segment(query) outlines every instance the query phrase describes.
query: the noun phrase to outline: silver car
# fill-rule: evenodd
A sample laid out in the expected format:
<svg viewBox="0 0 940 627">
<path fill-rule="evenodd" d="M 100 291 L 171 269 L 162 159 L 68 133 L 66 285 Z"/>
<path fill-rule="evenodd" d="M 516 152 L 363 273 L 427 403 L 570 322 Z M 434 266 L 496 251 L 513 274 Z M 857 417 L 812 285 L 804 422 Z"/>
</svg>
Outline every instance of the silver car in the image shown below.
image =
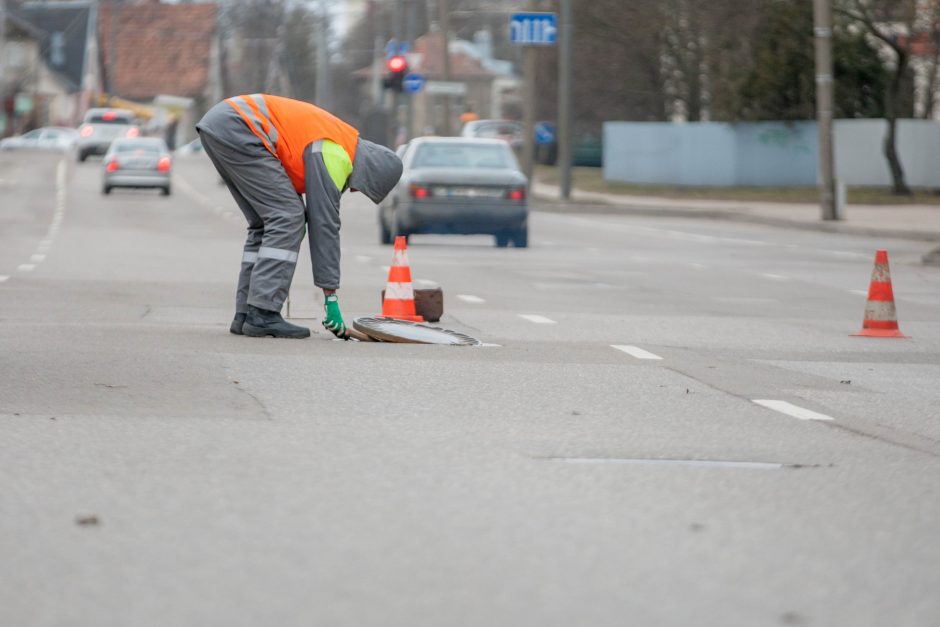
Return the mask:
<svg viewBox="0 0 940 627">
<path fill-rule="evenodd" d="M 158 138 L 135 138 L 131 139 L 117 139 L 112 142 L 103 160 L 103 176 L 102 193 L 109 194 L 114 187 L 140 188 L 160 188 L 163 195 L 169 195 L 171 191 L 171 172 L 172 162 L 168 148 L 163 140 Z"/>
<path fill-rule="evenodd" d="M 0 150 L 37 150 L 66 152 L 73 148 L 76 144 L 78 133 L 75 129 L 62 127 L 44 127 L 27 132 L 22 135 L 7 138 L 0 140 Z"/>
<path fill-rule="evenodd" d="M 382 243 L 391 244 L 395 236 L 425 233 L 448 234 L 494 234 L 497 246 L 528 247 L 528 183 L 508 143 L 502 140 L 456 137 L 424 137 L 411 140 L 403 154 L 404 172 L 398 184 L 380 206 L 379 215 L 380 239 Z"/>
<path fill-rule="evenodd" d="M 119 138 L 137 138 L 140 134 L 140 130 L 131 111 L 119 109 L 110 109 L 94 108 L 87 111 L 83 123 L 79 128 L 77 155 L 78 160 L 83 162 L 91 155 L 102 155 L 106 153 L 112 141 Z"/>
</svg>

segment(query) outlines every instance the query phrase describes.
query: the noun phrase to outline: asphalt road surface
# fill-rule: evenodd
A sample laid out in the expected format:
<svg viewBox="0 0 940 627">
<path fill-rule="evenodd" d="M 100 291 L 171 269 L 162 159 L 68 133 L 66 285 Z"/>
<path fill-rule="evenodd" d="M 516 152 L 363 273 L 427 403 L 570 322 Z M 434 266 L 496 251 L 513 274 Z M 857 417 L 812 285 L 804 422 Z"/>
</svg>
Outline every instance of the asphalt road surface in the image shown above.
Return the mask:
<svg viewBox="0 0 940 627">
<path fill-rule="evenodd" d="M 0 153 L 0 626 L 329 626 L 938 625 L 940 609 L 940 270 L 917 263 L 929 245 L 720 222 L 555 212 L 532 213 L 530 249 L 494 249 L 490 237 L 414 237 L 408 252 L 417 286 L 438 282 L 447 295 L 444 325 L 498 346 L 464 348 L 340 342 L 323 330 L 305 252 L 294 279 L 290 314 L 316 331 L 308 341 L 253 339 L 228 334 L 245 224 L 205 159 L 179 159 L 171 198 L 145 191 L 100 192 L 100 161 L 77 164 L 54 156 Z M 347 318 L 377 313 L 392 249 L 379 245 L 375 208 L 358 194 L 344 199 L 342 307 Z M 860 326 L 875 249 L 889 249 L 904 341 L 850 337 Z"/>
</svg>

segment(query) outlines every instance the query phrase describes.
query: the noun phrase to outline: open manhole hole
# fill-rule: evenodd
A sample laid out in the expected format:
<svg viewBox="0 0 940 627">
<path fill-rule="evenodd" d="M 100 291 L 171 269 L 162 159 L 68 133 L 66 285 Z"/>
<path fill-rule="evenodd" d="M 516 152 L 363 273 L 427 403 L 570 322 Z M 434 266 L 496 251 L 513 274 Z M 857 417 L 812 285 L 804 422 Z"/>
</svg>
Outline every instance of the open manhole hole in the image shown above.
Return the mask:
<svg viewBox="0 0 940 627">
<path fill-rule="evenodd" d="M 367 317 L 360 317 L 353 320 L 353 328 L 373 340 L 381 342 L 398 343 L 408 343 L 465 346 L 482 346 L 481 341 L 465 334 L 447 329 L 416 323 L 385 318 Z"/>
</svg>

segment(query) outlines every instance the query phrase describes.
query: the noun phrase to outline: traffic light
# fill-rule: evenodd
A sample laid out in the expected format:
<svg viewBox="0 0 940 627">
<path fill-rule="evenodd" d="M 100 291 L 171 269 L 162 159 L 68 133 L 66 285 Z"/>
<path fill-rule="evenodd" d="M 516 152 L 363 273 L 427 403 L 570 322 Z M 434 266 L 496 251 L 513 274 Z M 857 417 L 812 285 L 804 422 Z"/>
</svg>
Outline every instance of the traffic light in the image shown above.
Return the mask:
<svg viewBox="0 0 940 627">
<path fill-rule="evenodd" d="M 384 80 L 384 88 L 398 92 L 403 92 L 403 80 L 408 71 L 407 60 L 401 55 L 395 55 L 388 58 L 386 64 L 388 72 Z"/>
</svg>

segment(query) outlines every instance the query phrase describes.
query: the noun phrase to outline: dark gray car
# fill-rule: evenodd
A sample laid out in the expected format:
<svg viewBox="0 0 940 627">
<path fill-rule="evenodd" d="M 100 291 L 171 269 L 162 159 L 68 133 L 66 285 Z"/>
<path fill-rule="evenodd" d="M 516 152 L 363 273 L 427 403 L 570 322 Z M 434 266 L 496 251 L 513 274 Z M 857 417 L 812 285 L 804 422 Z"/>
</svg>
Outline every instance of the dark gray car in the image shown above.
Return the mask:
<svg viewBox="0 0 940 627">
<path fill-rule="evenodd" d="M 508 143 L 502 140 L 455 137 L 425 137 L 412 140 L 403 155 L 404 171 L 398 185 L 380 205 L 379 222 L 382 243 L 390 244 L 398 234 L 407 237 L 413 234 L 494 234 L 497 246 L 527 247 L 528 243 L 528 183 Z"/>
</svg>

